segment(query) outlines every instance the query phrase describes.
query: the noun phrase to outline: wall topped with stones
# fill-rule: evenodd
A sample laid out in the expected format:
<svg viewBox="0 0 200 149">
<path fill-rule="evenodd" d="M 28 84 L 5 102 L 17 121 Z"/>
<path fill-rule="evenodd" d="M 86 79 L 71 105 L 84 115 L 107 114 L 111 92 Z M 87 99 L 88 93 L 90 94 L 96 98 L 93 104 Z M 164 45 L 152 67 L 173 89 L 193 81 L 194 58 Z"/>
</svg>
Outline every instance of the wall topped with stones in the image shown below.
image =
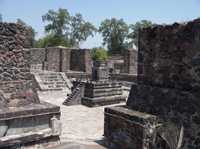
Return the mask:
<svg viewBox="0 0 200 149">
<path fill-rule="evenodd" d="M 200 62 L 200 20 L 198 19 L 184 24 L 180 24 L 176 23 L 172 25 L 168 25 L 164 26 L 159 25 L 151 28 L 147 28 L 140 31 L 139 48 L 138 66 L 138 70 L 139 80 L 144 82 L 145 84 L 149 84 L 168 87 L 184 89 L 185 90 L 189 90 L 193 88 L 199 87 L 200 77 L 200 68 L 199 70 Z"/>
</svg>

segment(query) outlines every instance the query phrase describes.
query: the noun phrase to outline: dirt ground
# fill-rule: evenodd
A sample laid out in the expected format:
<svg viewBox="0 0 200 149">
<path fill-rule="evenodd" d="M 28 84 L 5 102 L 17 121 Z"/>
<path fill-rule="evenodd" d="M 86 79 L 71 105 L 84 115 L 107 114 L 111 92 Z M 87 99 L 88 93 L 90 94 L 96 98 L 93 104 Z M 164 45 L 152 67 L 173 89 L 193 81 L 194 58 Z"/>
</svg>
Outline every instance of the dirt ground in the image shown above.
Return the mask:
<svg viewBox="0 0 200 149">
<path fill-rule="evenodd" d="M 63 143 L 67 142 L 71 142 L 79 144 L 90 145 L 97 145 L 96 141 L 97 142 L 103 140 L 104 120 L 104 108 L 109 106 L 107 106 L 90 108 L 82 105 L 66 106 L 62 105 L 62 104 L 66 97 L 66 93 L 59 91 L 56 91 L 52 92 L 38 92 L 40 99 L 53 104 L 57 105 L 61 107 L 61 115 L 62 129 L 61 142 Z M 124 91 L 124 95 L 128 96 L 128 91 Z M 126 103 L 121 103 L 124 104 Z M 115 105 L 110 105 L 113 106 Z"/>
</svg>

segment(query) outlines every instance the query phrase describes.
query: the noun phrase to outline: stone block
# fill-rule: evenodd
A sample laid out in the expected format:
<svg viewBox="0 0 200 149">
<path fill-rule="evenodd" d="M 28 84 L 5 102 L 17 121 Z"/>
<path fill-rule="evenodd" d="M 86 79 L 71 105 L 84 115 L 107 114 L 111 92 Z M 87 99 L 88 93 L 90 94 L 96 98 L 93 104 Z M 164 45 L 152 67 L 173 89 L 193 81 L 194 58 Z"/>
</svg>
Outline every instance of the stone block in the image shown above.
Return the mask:
<svg viewBox="0 0 200 149">
<path fill-rule="evenodd" d="M 150 149 L 154 140 L 156 132 L 155 129 L 157 124 L 157 120 L 156 116 L 131 110 L 126 107 L 121 106 L 117 106 L 115 107 L 105 108 L 104 134 L 108 147 L 118 149 Z"/>
</svg>

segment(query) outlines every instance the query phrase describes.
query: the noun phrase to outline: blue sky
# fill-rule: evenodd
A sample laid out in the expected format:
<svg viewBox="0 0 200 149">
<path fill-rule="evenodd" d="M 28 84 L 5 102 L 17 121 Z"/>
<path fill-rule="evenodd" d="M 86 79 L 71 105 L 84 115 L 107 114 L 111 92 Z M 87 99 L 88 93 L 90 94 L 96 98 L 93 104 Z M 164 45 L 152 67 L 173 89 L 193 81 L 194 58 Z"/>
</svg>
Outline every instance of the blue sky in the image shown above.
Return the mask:
<svg viewBox="0 0 200 149">
<path fill-rule="evenodd" d="M 44 36 L 44 24 L 42 21 L 41 16 L 46 13 L 50 9 L 58 10 L 56 9 L 61 8 L 66 8 L 73 15 L 76 13 L 81 13 L 84 17 L 85 20 L 89 21 L 98 27 L 101 21 L 105 19 L 114 17 L 118 18 L 122 18 L 128 23 L 134 23 L 143 19 L 151 20 L 153 22 L 158 24 L 178 22 L 187 21 L 200 17 L 200 0 L 0 0 L 0 12 L 3 16 L 3 20 L 7 22 L 15 22 L 17 18 L 24 20 L 27 24 L 31 25 L 38 33 L 37 38 Z M 97 34 L 94 38 L 90 38 L 85 42 L 81 44 L 81 47 L 88 48 L 101 45 L 102 41 L 101 37 Z"/>
</svg>

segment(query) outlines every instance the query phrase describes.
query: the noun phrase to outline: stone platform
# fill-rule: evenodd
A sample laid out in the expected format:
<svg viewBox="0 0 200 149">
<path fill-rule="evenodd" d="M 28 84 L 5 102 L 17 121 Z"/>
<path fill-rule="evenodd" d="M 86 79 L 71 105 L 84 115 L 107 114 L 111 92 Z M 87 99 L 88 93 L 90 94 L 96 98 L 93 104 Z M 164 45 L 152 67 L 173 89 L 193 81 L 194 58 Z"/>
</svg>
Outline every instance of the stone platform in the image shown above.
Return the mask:
<svg viewBox="0 0 200 149">
<path fill-rule="evenodd" d="M 115 107 L 105 108 L 104 120 L 104 135 L 106 138 L 106 144 L 110 147 L 118 149 L 118 148 L 121 149 L 123 146 L 123 149 L 140 149 L 149 148 L 150 147 L 148 143 L 146 143 L 150 140 L 153 140 L 154 132 L 154 130 L 157 124 L 157 120 L 156 116 L 149 114 L 143 113 L 129 109 L 125 106 L 117 106 Z M 126 130 L 128 129 L 129 131 Z"/>
<path fill-rule="evenodd" d="M 82 99 L 82 104 L 90 107 L 99 106 L 107 105 L 112 104 L 121 103 L 119 102 L 124 102 L 126 101 L 126 97 L 122 95 L 122 91 L 121 84 L 116 82 L 104 81 L 99 81 L 97 82 L 93 81 L 91 82 L 87 82 L 85 85 L 85 93 L 83 98 Z"/>
<path fill-rule="evenodd" d="M 25 106 L 18 108 L 13 107 L 1 109 L 0 112 L 0 137 L 0 147 L 4 147 L 20 145 L 26 144 L 32 142 L 32 144 L 36 141 L 42 140 L 49 139 L 49 137 L 54 138 L 58 138 L 59 141 L 59 136 L 61 132 L 61 128 L 59 120 L 60 118 L 60 109 L 58 106 L 54 106 L 48 103 L 44 102 L 43 102 L 39 104 L 33 104 Z"/>
<path fill-rule="evenodd" d="M 46 142 L 45 144 L 49 144 L 59 142 L 59 136 L 61 131 L 60 118 L 60 108 L 56 106 L 46 103 L 40 101 L 36 91 L 36 83 L 33 76 L 30 72 L 30 57 L 31 57 L 25 48 L 30 48 L 31 44 L 30 36 L 30 32 L 29 28 L 19 24 L 9 23 L 0 23 L 0 90 L 0 148 L 27 148 L 34 145 Z"/>
</svg>

